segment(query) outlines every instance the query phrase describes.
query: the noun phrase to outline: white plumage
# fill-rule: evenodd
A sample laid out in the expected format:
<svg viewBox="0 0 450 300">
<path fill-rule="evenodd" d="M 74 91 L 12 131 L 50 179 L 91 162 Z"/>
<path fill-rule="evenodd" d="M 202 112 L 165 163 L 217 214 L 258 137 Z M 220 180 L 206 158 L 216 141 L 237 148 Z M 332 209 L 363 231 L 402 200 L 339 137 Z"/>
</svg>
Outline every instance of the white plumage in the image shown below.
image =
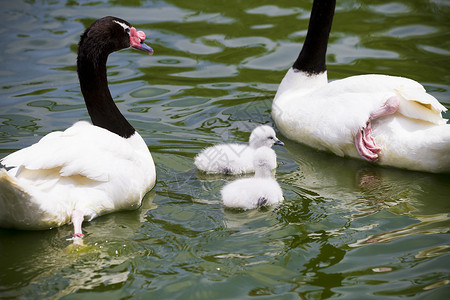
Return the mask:
<svg viewBox="0 0 450 300">
<path fill-rule="evenodd" d="M 326 45 L 334 11 L 334 1 L 316 1 L 314 3 L 306 40 L 298 59 L 288 71 L 280 84 L 272 105 L 272 116 L 279 130 L 288 138 L 321 150 L 331 151 L 337 155 L 361 158 L 381 164 L 414 170 L 434 172 L 450 172 L 450 124 L 446 124 L 447 120 L 442 118 L 442 112 L 447 109 L 431 95 L 427 93 L 422 85 L 410 79 L 384 75 L 365 75 L 349 77 L 344 79 L 328 82 L 325 61 Z"/>
<path fill-rule="evenodd" d="M 78 52 L 77 69 L 85 102 L 94 125 L 84 121 L 78 122 L 63 132 L 52 132 L 43 137 L 38 143 L 13 153 L 2 159 L 1 163 L 5 168 L 0 169 L 0 227 L 35 230 L 56 227 L 72 221 L 74 228 L 73 240 L 78 241 L 83 237 L 81 224 L 85 220 L 91 220 L 97 216 L 119 210 L 138 208 L 145 194 L 155 185 L 156 177 L 155 165 L 146 143 L 118 110 L 110 94 L 106 77 L 106 57 L 112 52 L 131 46 L 136 49 L 152 54 L 153 50 L 144 43 L 145 33 L 138 31 L 124 20 L 113 17 L 105 17 L 93 23 L 81 37 Z"/>
<path fill-rule="evenodd" d="M 257 149 L 255 152 L 253 163 L 255 171 L 255 174 L 253 178 L 245 178 L 236 180 L 228 184 L 222 188 L 221 193 L 224 206 L 231 208 L 244 209 L 244 210 L 253 209 L 276 204 L 283 201 L 283 196 L 282 191 L 278 183 L 271 175 L 271 170 L 276 167 L 276 156 L 273 150 L 265 146 Z"/>
<path fill-rule="evenodd" d="M 256 149 L 260 147 L 271 147 L 274 145 L 285 145 L 277 138 L 274 129 L 267 125 L 262 125 L 255 128 L 252 132 L 250 136 L 248 145 L 242 144 L 221 144 L 209 147 L 205 149 L 195 157 L 194 164 L 200 170 L 212 174 L 216 173 L 227 174 L 241 174 L 254 172 L 253 161 Z M 276 156 L 274 152 L 275 161 L 271 163 L 276 167 Z"/>
<path fill-rule="evenodd" d="M 70 222 L 74 210 L 83 211 L 85 220 L 90 220 L 100 215 L 119 210 L 138 208 L 145 193 L 154 186 L 156 177 L 155 168 L 152 158 L 144 141 L 137 132 L 132 137 L 125 139 L 105 129 L 80 121 L 63 132 L 53 132 L 42 138 L 38 143 L 10 154 L 0 162 L 10 170 L 0 169 L 0 226 L 21 229 L 46 229 L 59 226 Z"/>
</svg>

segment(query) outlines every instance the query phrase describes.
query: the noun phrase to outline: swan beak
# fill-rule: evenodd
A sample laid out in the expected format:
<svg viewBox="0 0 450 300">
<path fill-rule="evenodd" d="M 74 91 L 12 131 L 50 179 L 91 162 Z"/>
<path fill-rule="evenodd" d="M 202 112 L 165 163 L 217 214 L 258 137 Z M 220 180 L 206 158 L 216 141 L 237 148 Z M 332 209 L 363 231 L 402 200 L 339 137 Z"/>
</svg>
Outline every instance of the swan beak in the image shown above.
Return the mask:
<svg viewBox="0 0 450 300">
<path fill-rule="evenodd" d="M 152 48 L 144 43 L 146 36 L 144 32 L 142 31 L 138 31 L 133 27 L 131 27 L 129 32 L 130 40 L 130 46 L 135 49 L 138 50 L 148 53 L 151 56 L 154 52 Z"/>
<path fill-rule="evenodd" d="M 143 42 L 141 42 L 139 46 L 132 46 L 132 48 L 138 50 L 148 53 L 150 55 L 152 55 L 154 52 L 154 50 L 149 46 Z"/>
<path fill-rule="evenodd" d="M 274 143 L 274 145 L 278 145 L 283 146 L 285 145 L 282 141 L 278 140 Z"/>
</svg>

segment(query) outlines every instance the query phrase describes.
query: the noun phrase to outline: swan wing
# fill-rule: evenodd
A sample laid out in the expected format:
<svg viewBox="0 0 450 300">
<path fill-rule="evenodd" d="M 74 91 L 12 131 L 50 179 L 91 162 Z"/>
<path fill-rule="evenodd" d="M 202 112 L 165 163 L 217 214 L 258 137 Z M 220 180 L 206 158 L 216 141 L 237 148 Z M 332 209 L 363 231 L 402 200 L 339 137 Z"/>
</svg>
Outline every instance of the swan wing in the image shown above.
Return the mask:
<svg viewBox="0 0 450 300">
<path fill-rule="evenodd" d="M 421 120 L 433 123 L 439 125 L 445 124 L 448 121 L 442 117 L 442 112 L 447 110 L 438 100 L 428 93 L 423 89 L 423 91 L 407 89 L 399 89 L 395 91 L 405 100 L 400 103 L 399 109 L 399 113 L 409 118 Z"/>
<path fill-rule="evenodd" d="M 370 74 L 366 75 L 354 76 L 332 82 L 329 84 L 328 94 L 349 93 L 362 96 L 366 94 L 369 99 L 369 95 L 375 93 L 380 94 L 384 94 L 388 97 L 396 95 L 400 96 L 405 101 L 401 101 L 398 112 L 408 118 L 420 120 L 440 125 L 444 124 L 448 121 L 442 118 L 442 112 L 448 110 L 436 98 L 426 92 L 425 88 L 419 83 L 411 79 L 402 77 L 385 75 Z"/>
<path fill-rule="evenodd" d="M 14 176 L 19 176 L 21 172 L 24 168 L 30 170 L 59 170 L 60 176 L 67 177 L 75 175 L 80 175 L 96 181 L 108 181 L 110 172 L 113 168 L 117 168 L 113 162 L 118 158 L 131 155 L 134 151 L 128 143 L 124 143 L 122 138 L 106 130 L 90 124 L 86 122 L 78 122 L 63 132 L 54 132 L 49 134 L 44 137 L 37 143 L 31 146 L 15 152 L 4 158 L 1 163 L 8 167 L 13 167 L 15 172 Z"/>
</svg>

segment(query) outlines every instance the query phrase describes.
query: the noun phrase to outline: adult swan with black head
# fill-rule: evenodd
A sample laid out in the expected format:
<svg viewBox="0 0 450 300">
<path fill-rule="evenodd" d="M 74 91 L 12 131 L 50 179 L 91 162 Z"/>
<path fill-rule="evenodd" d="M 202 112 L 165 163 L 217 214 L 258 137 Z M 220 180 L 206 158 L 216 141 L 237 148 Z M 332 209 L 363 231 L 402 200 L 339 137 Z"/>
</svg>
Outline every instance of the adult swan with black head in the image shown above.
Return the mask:
<svg viewBox="0 0 450 300">
<path fill-rule="evenodd" d="M 150 152 L 143 139 L 119 111 L 112 98 L 108 87 L 106 67 L 107 58 L 112 52 L 131 47 L 152 54 L 154 50 L 144 43 L 145 33 L 137 30 L 124 20 L 109 16 L 97 20 L 82 34 L 78 49 L 77 69 L 82 93 L 93 125 L 85 121 L 79 121 L 63 132 L 53 132 L 46 135 L 37 143 L 13 153 L 2 159 L 1 163 L 5 168 L 0 169 L 0 227 L 35 230 L 56 227 L 72 221 L 74 228 L 73 240 L 83 239 L 82 222 L 113 211 L 138 208 L 145 194 L 155 186 L 156 176 L 155 166 Z"/>
<path fill-rule="evenodd" d="M 272 107 L 272 116 L 279 130 L 288 138 L 320 150 L 330 151 L 338 155 L 364 159 L 384 165 L 429 172 L 450 172 L 450 125 L 441 113 L 447 109 L 431 95 L 427 93 L 421 84 L 407 78 L 376 74 L 355 76 L 328 82 L 325 62 L 328 40 L 336 4 L 335 0 L 324 1 L 314 0 L 307 35 L 300 54 L 281 82 L 274 99 Z"/>
</svg>

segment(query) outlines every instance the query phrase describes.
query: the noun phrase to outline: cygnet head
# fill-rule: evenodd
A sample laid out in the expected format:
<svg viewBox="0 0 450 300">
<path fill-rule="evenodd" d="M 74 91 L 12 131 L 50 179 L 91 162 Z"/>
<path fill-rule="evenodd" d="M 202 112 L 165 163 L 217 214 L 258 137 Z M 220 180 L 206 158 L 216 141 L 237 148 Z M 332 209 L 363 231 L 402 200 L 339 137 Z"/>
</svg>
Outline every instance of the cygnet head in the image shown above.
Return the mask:
<svg viewBox="0 0 450 300">
<path fill-rule="evenodd" d="M 259 148 L 255 151 L 254 159 L 253 161 L 255 172 L 255 177 L 270 177 L 271 175 L 271 170 L 276 168 L 276 156 L 275 151 L 268 147 L 264 146 Z"/>
<path fill-rule="evenodd" d="M 265 146 L 267 147 L 271 147 L 274 145 L 284 145 L 284 143 L 279 140 L 276 136 L 275 132 L 272 127 L 271 127 L 267 125 L 263 125 L 256 127 L 252 132 L 249 139 L 249 146 L 255 149 Z"/>
</svg>

